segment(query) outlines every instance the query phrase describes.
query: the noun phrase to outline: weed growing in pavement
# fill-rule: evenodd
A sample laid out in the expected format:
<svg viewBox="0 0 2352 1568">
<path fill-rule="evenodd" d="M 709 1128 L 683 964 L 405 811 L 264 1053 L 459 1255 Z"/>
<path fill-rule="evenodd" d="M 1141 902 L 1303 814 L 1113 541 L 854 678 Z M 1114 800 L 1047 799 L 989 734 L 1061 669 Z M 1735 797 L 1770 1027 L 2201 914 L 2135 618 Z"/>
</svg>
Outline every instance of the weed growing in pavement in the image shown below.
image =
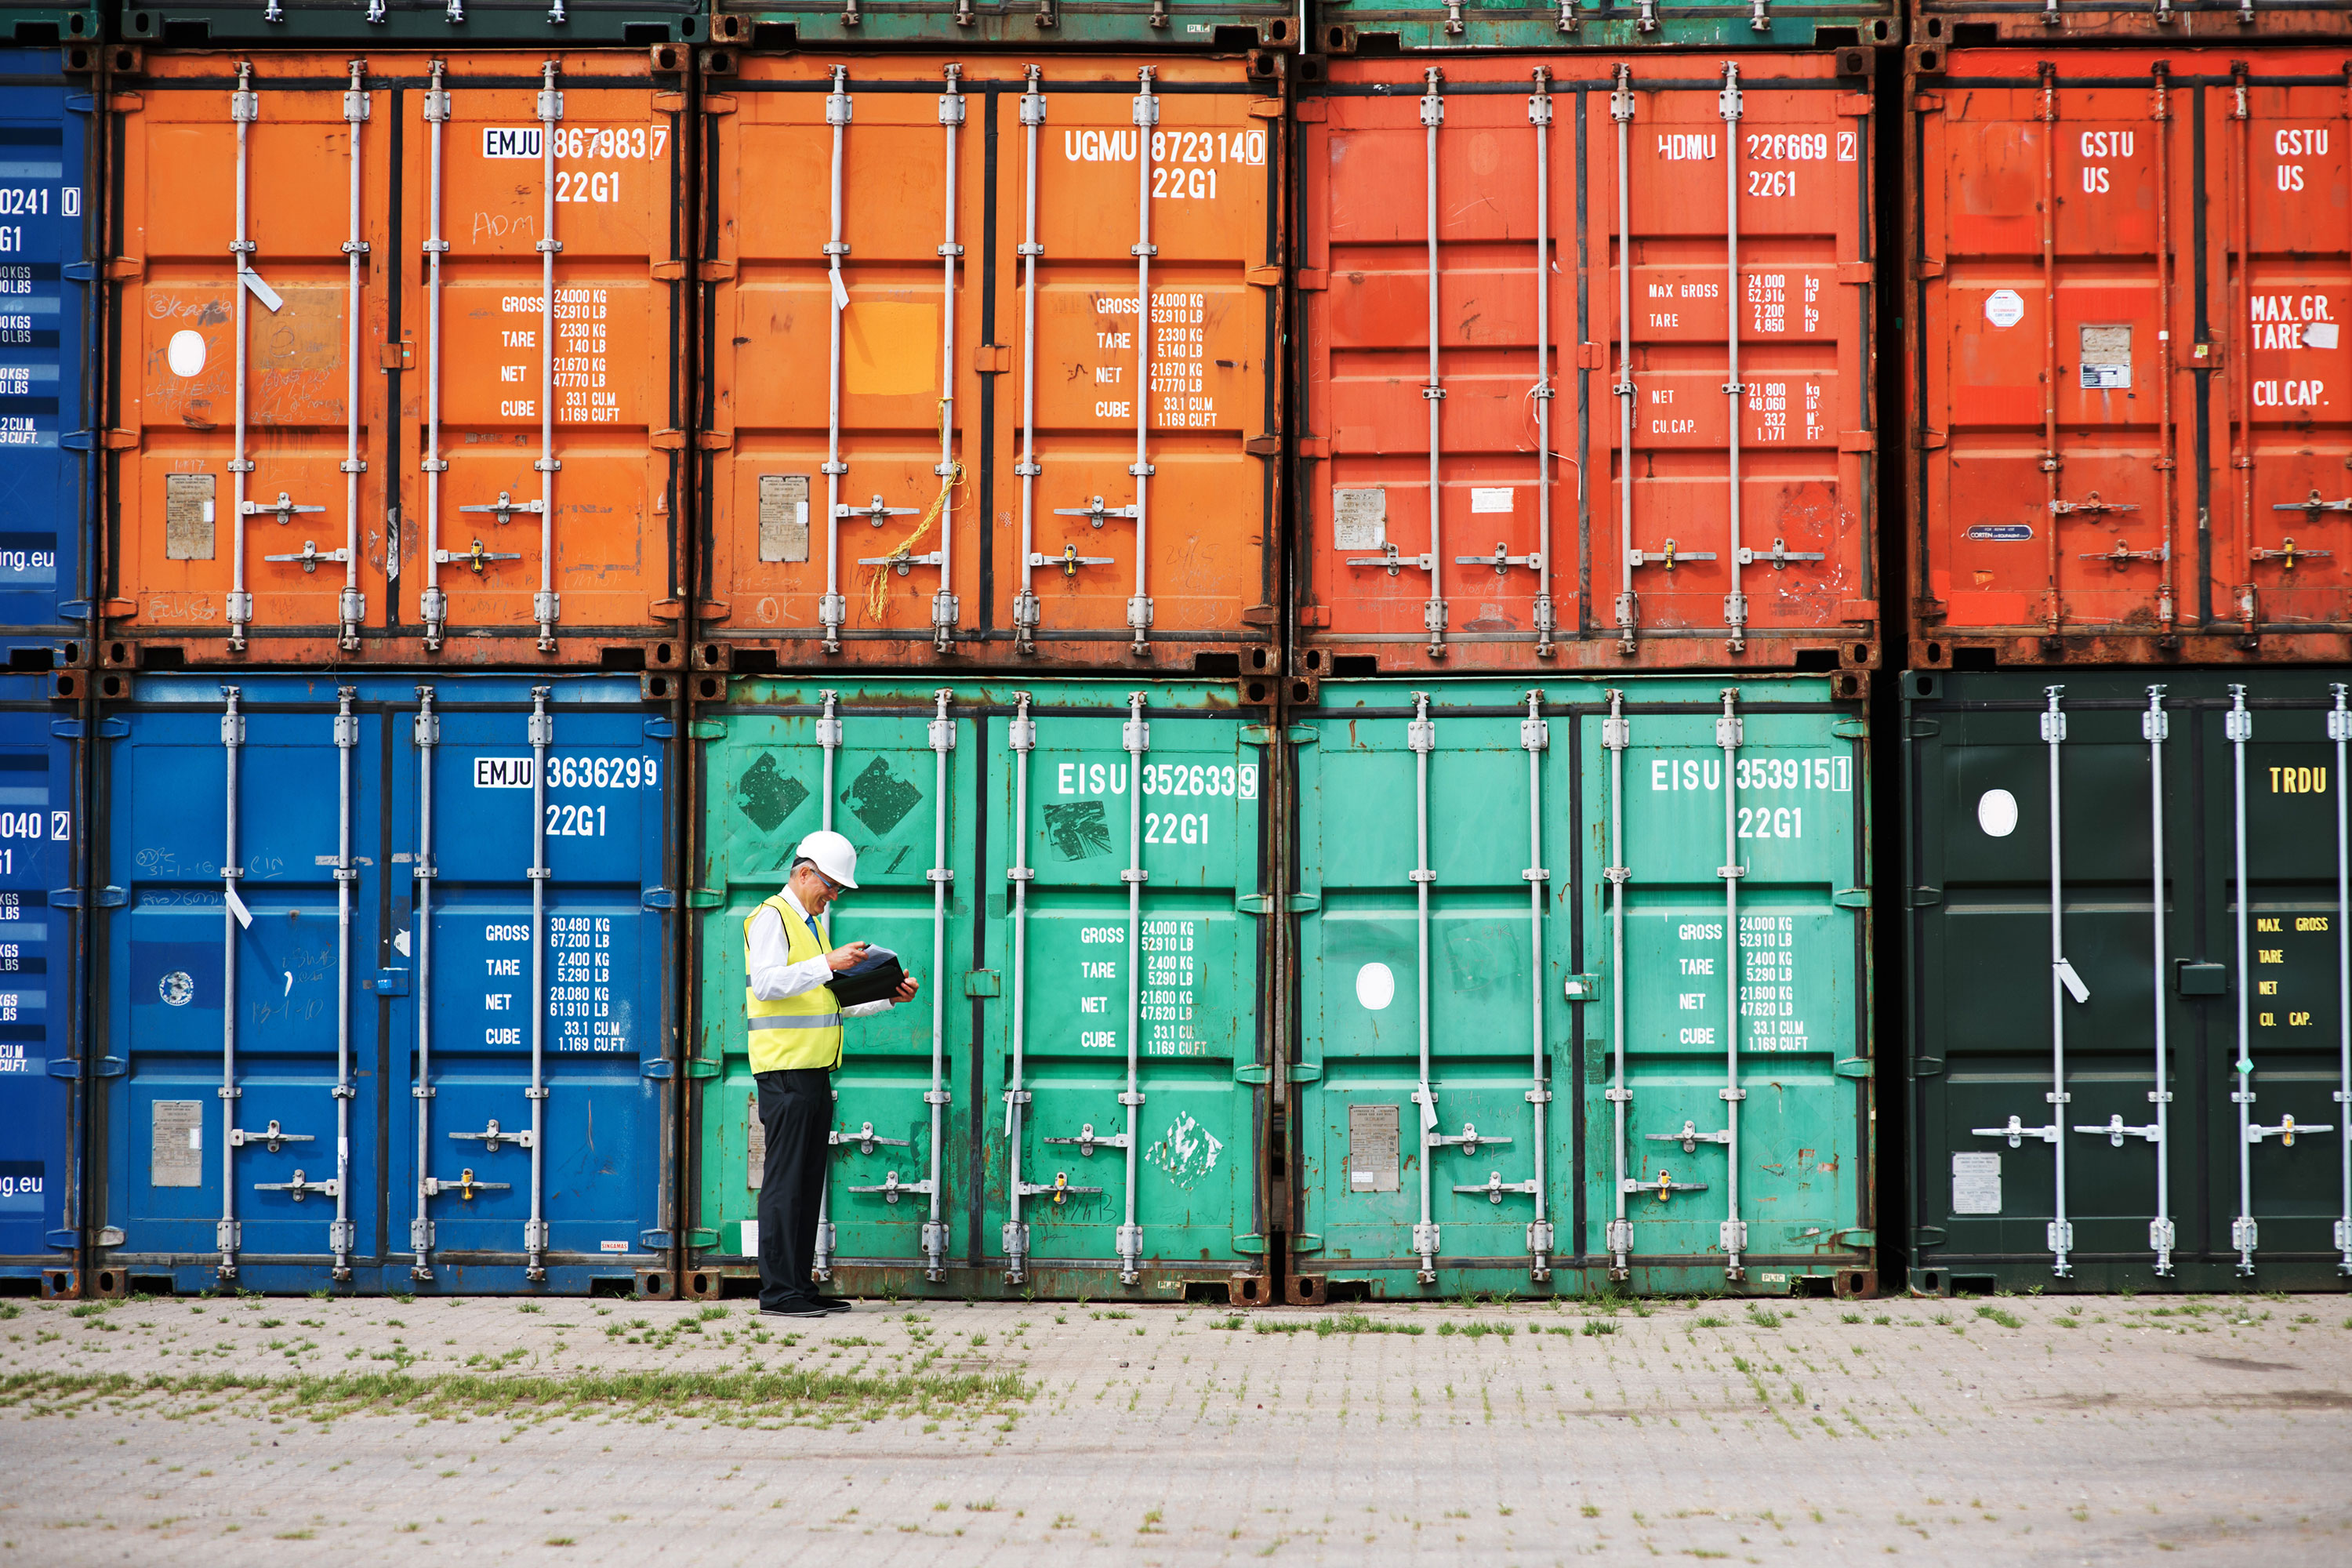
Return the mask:
<svg viewBox="0 0 2352 1568">
<path fill-rule="evenodd" d="M 1750 1306 L 1748 1314 L 1750 1323 L 1759 1328 L 1769 1329 L 1779 1328 L 1783 1321 L 1781 1314 L 1762 1308 Z"/>
<path fill-rule="evenodd" d="M 517 1310 L 520 1313 L 528 1314 L 534 1314 L 543 1312 L 543 1306 L 540 1303 L 532 1300 L 518 1304 Z"/>
<path fill-rule="evenodd" d="M 1581 1326 L 1580 1332 L 1586 1337 L 1605 1336 L 1618 1332 L 1618 1326 L 1614 1321 L 1596 1319 L 1586 1321 Z"/>
<path fill-rule="evenodd" d="M 1976 1316 L 1997 1323 L 2005 1328 L 2017 1329 L 2023 1327 L 2022 1320 L 2004 1310 L 1994 1306 L 1985 1305 L 1976 1308 Z"/>
<path fill-rule="evenodd" d="M 1097 1321 L 1130 1319 L 1135 1315 L 1131 1310 L 1115 1310 L 1092 1312 L 1088 1316 Z"/>
<path fill-rule="evenodd" d="M 1212 1320 L 1208 1325 L 1211 1329 L 1215 1330 L 1238 1331 L 1243 1328 L 1244 1320 L 1243 1314 L 1237 1312 L 1222 1319 Z"/>
</svg>

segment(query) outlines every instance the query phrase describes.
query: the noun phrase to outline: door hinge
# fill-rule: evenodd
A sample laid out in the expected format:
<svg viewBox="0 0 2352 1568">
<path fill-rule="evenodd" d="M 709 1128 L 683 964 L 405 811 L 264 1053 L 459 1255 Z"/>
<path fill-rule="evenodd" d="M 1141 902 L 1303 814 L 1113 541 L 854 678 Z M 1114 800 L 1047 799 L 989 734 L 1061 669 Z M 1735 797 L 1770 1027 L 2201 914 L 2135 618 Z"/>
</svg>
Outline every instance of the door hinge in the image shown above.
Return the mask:
<svg viewBox="0 0 2352 1568">
<path fill-rule="evenodd" d="M 1845 600 L 1840 602 L 1838 607 L 1838 619 L 1848 622 L 1873 623 L 1877 621 L 1879 613 L 1876 602 L 1867 600 Z"/>
<path fill-rule="evenodd" d="M 1301 461 L 1328 459 L 1330 456 L 1330 446 L 1328 437 L 1300 435 L 1295 442 L 1295 455 Z"/>
<path fill-rule="evenodd" d="M 711 910 L 722 908 L 724 904 L 724 895 L 719 889 L 693 889 L 686 891 L 686 908 L 692 910 Z"/>
<path fill-rule="evenodd" d="M 687 1062 L 684 1076 L 688 1080 L 715 1079 L 722 1076 L 723 1064 L 695 1057 Z"/>
<path fill-rule="evenodd" d="M 1908 733 L 1911 739 L 1931 739 L 1940 735 L 1940 721 L 1934 719 L 1915 719 L 1911 721 Z"/>
<path fill-rule="evenodd" d="M 1295 724 L 1287 727 L 1285 738 L 1293 745 L 1305 745 L 1318 743 L 1321 732 L 1318 726 L 1302 724 Z"/>
<path fill-rule="evenodd" d="M 109 1056 L 96 1059 L 91 1069 L 91 1077 L 100 1079 L 120 1077 L 127 1073 L 127 1058 Z"/>
<path fill-rule="evenodd" d="M 80 1240 L 79 1232 L 68 1228 L 47 1231 L 45 1237 L 46 1245 L 51 1249 L 70 1250 L 78 1248 Z"/>
<path fill-rule="evenodd" d="M 1876 451 L 1876 434 L 1872 430 L 1842 431 L 1839 442 L 1840 452 L 1859 453 L 1872 453 Z"/>
<path fill-rule="evenodd" d="M 406 967 L 381 968 L 370 983 L 370 990 L 381 996 L 404 996 L 411 994 L 411 971 Z"/>
<path fill-rule="evenodd" d="M 1236 1234 L 1234 1238 L 1234 1250 L 1246 1254 L 1263 1256 L 1268 1247 L 1265 1235 L 1254 1234 Z"/>
<path fill-rule="evenodd" d="M 1328 274 L 1327 269 L 1300 268 L 1294 272 L 1294 287 L 1300 291 L 1318 291 L 1327 289 L 1328 285 Z"/>
<path fill-rule="evenodd" d="M 1866 719 L 1855 717 L 1840 718 L 1833 721 L 1832 733 L 1834 738 L 1845 740 L 1866 740 L 1869 734 L 1869 727 Z"/>
<path fill-rule="evenodd" d="M 650 433 L 647 444 L 654 449 L 665 451 L 682 451 L 686 445 L 685 432 L 673 428 L 660 428 Z"/>
<path fill-rule="evenodd" d="M 1856 1057 L 1837 1059 L 1834 1068 L 1837 1077 L 1857 1079 L 1866 1079 L 1874 1075 L 1873 1058 Z"/>
<path fill-rule="evenodd" d="M 1836 264 L 1834 270 L 1834 281 L 1842 285 L 1869 285 L 1876 280 L 1876 268 L 1874 263 L 1866 261 L 1849 261 Z"/>
<path fill-rule="evenodd" d="M 2224 996 L 2229 994 L 2229 970 L 2223 963 L 2176 961 L 2177 986 L 2182 996 Z"/>
<path fill-rule="evenodd" d="M 1946 433 L 1940 430 L 1921 428 L 1914 433 L 1914 446 L 1920 450 L 1935 450 L 1943 448 L 1946 443 Z"/>
<path fill-rule="evenodd" d="M 1832 1231 L 1830 1236 L 1832 1245 L 1853 1250 L 1874 1249 L 1878 1246 L 1874 1229 L 1855 1227 Z"/>
<path fill-rule="evenodd" d="M 1609 368 L 1609 352 L 1606 345 L 1597 342 L 1580 342 L 1576 347 L 1575 369 L 1603 372 Z"/>
<path fill-rule="evenodd" d="M 641 889 L 641 908 L 647 910 L 665 911 L 675 910 L 678 905 L 675 890 L 667 888 L 656 887 Z"/>
<path fill-rule="evenodd" d="M 675 1079 L 680 1076 L 677 1070 L 677 1064 L 667 1058 L 641 1058 L 640 1068 L 641 1079 L 667 1081 Z"/>
<path fill-rule="evenodd" d="M 1919 1057 L 1911 1059 L 1907 1066 L 1908 1076 L 1913 1079 L 1940 1076 L 1946 1064 L 1942 1058 Z"/>
<path fill-rule="evenodd" d="M 716 1247 L 719 1237 L 715 1229 L 697 1227 L 686 1230 L 683 1234 L 686 1246 L 691 1248 L 704 1248 Z"/>
<path fill-rule="evenodd" d="M 1234 1082 L 1255 1086 L 1266 1086 L 1272 1082 L 1272 1069 L 1267 1066 L 1256 1064 L 1237 1064 L 1233 1070 Z"/>
<path fill-rule="evenodd" d="M 1278 287 L 1282 280 L 1284 269 L 1278 265 L 1250 266 L 1244 269 L 1244 282 L 1248 285 L 1269 288 Z"/>
<path fill-rule="evenodd" d="M 684 281 L 686 275 L 688 263 L 680 258 L 652 262 L 650 268 L 650 279 L 658 282 Z"/>
<path fill-rule="evenodd" d="M 1286 1068 L 1286 1081 L 1294 1084 L 1318 1082 L 1323 1077 L 1323 1066 L 1319 1063 L 1293 1063 Z"/>
<path fill-rule="evenodd" d="M 1914 1226 L 1911 1234 L 1914 1247 L 1927 1247 L 1945 1245 L 1948 1239 L 1948 1233 L 1943 1227 L 1930 1226 Z"/>
<path fill-rule="evenodd" d="M 1857 910 L 1872 908 L 1871 889 L 1857 887 L 1839 889 L 1832 896 L 1832 902 L 1836 907 Z"/>
<path fill-rule="evenodd" d="M 1272 895 L 1265 893 L 1238 894 L 1234 901 L 1237 912 L 1257 915 L 1265 915 L 1272 912 Z"/>
<path fill-rule="evenodd" d="M 695 444 L 698 449 L 708 451 L 721 450 L 731 450 L 735 434 L 729 430 L 707 430 L 697 433 Z"/>
<path fill-rule="evenodd" d="M 672 1246 L 671 1233 L 666 1230 L 655 1229 L 640 1231 L 638 1238 L 638 1245 L 641 1250 L 667 1251 Z"/>
<path fill-rule="evenodd" d="M 698 263 L 697 269 L 698 279 L 707 282 L 732 280 L 736 273 L 736 264 L 733 260 L 717 259 L 707 259 Z"/>
<path fill-rule="evenodd" d="M 1907 907 L 1914 909 L 1931 908 L 1940 904 L 1942 897 L 1941 889 L 1934 887 L 1914 887 L 1907 891 Z"/>
<path fill-rule="evenodd" d="M 47 1063 L 47 1077 L 63 1079 L 79 1079 L 82 1075 L 83 1064 L 81 1058 L 50 1058 Z"/>
<path fill-rule="evenodd" d="M 1002 983 L 1000 973 L 991 970 L 982 969 L 967 972 L 963 977 L 963 994 L 969 998 L 996 997 L 1002 995 Z"/>
<path fill-rule="evenodd" d="M 974 374 L 984 375 L 1010 374 L 1012 367 L 1011 353 L 1009 345 L 982 344 L 975 347 L 973 366 Z"/>
<path fill-rule="evenodd" d="M 1319 891 L 1306 891 L 1288 895 L 1286 900 L 1286 911 L 1290 913 L 1304 913 L 1319 911 L 1321 905 L 1321 896 Z"/>
<path fill-rule="evenodd" d="M 717 740 L 725 738 L 727 731 L 726 721 L 719 719 L 701 718 L 689 721 L 688 731 L 690 738 L 698 740 Z"/>
<path fill-rule="evenodd" d="M 1321 1251 L 1324 1245 L 1322 1236 L 1315 1233 L 1297 1233 L 1287 1237 L 1287 1249 L 1294 1254 Z"/>
<path fill-rule="evenodd" d="M 1942 112 L 1945 107 L 1943 97 L 1940 93 L 1923 92 L 1915 94 L 1913 108 L 1916 112 L 1925 113 Z"/>
<path fill-rule="evenodd" d="M 404 371 L 414 367 L 414 342 L 404 338 L 400 340 L 379 344 L 379 370 L 388 372 Z"/>
<path fill-rule="evenodd" d="M 675 722 L 667 717 L 656 717 L 645 720 L 643 733 L 649 739 L 667 741 L 676 737 L 677 730 Z"/>
</svg>

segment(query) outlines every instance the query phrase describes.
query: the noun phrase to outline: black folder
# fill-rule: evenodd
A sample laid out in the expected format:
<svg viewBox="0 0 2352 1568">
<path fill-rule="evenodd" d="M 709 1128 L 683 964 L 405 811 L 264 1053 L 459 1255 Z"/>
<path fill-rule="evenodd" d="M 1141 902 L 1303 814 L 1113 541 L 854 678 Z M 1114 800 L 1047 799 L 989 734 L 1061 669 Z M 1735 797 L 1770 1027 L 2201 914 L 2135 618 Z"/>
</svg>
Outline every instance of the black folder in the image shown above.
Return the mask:
<svg viewBox="0 0 2352 1568">
<path fill-rule="evenodd" d="M 907 976 L 896 952 L 885 948 L 869 947 L 865 957 L 850 968 L 836 973 L 828 984 L 840 1005 L 848 1006 L 893 997 Z"/>
</svg>

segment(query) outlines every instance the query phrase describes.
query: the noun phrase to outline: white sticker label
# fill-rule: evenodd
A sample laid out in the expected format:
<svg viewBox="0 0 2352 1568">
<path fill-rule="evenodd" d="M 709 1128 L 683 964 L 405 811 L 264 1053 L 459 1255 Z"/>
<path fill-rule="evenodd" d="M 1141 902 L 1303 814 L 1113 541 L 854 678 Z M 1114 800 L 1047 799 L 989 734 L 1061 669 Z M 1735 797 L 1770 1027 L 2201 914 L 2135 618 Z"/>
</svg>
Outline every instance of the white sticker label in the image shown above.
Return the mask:
<svg viewBox="0 0 2352 1568">
<path fill-rule="evenodd" d="M 541 159 L 543 152 L 542 129 L 539 127 L 511 128 L 484 127 L 482 132 L 482 156 L 487 159 Z"/>
<path fill-rule="evenodd" d="M 741 1231 L 740 1251 L 742 1256 L 755 1257 L 759 1250 L 759 1223 L 755 1220 L 740 1221 Z"/>
<path fill-rule="evenodd" d="M 476 788 L 531 788 L 534 782 L 534 759 L 528 757 L 478 757 L 475 762 L 474 783 Z"/>
<path fill-rule="evenodd" d="M 1471 491 L 1471 510 L 1473 513 L 1509 513 L 1513 508 L 1513 489 L 1507 487 L 1495 488 L 1474 487 Z"/>
<path fill-rule="evenodd" d="M 1955 1215 L 1998 1215 L 2002 1207 L 2001 1192 L 2000 1155 L 1989 1152 L 1963 1152 L 1952 1154 L 1951 1212 Z"/>
<path fill-rule="evenodd" d="M 1332 492 L 1334 547 L 1339 550 L 1380 550 L 1388 542 L 1385 531 L 1386 500 L 1384 489 L 1335 489 Z"/>
<path fill-rule="evenodd" d="M 1992 292 L 1985 301 L 1984 313 L 1987 320 L 1995 329 L 2005 330 L 2017 324 L 2024 316 L 2024 303 L 2019 293 L 2012 289 L 2001 289 Z"/>
<path fill-rule="evenodd" d="M 599 1242 L 602 1252 L 609 1254 L 625 1254 L 629 1249 L 628 1242 L 610 1239 Z"/>
<path fill-rule="evenodd" d="M 2339 328 L 2337 323 L 2330 321 L 2312 321 L 2304 324 L 2300 334 L 2303 344 L 2307 347 L 2326 350 L 2335 350 L 2339 344 Z"/>
</svg>

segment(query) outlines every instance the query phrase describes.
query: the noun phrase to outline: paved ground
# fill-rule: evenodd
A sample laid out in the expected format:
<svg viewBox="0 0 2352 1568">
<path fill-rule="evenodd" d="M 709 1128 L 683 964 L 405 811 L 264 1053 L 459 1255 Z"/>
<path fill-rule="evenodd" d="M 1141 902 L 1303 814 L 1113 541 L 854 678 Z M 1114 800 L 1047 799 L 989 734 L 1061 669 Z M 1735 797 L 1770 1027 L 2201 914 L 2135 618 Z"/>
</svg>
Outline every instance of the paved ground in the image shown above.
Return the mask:
<svg viewBox="0 0 2352 1568">
<path fill-rule="evenodd" d="M 2003 1563 L 2192 1561 L 2284 1564 L 2352 1562 L 2352 1300 L 2253 1297 L 2138 1300 L 1663 1304 L 1614 1310 L 1520 1305 L 1229 1313 L 1201 1309 L 875 1303 L 816 1327 L 755 1319 L 745 1302 L 707 1307 L 579 1301 L 343 1302 L 293 1299 L 0 1307 L 0 1563 L 237 1563 L 446 1557 L 780 1563 L 1090 1562 L 1105 1547 L 1137 1563 L 1633 1561 L 1659 1555 L 1794 1565 L 1874 1560 Z"/>
</svg>

